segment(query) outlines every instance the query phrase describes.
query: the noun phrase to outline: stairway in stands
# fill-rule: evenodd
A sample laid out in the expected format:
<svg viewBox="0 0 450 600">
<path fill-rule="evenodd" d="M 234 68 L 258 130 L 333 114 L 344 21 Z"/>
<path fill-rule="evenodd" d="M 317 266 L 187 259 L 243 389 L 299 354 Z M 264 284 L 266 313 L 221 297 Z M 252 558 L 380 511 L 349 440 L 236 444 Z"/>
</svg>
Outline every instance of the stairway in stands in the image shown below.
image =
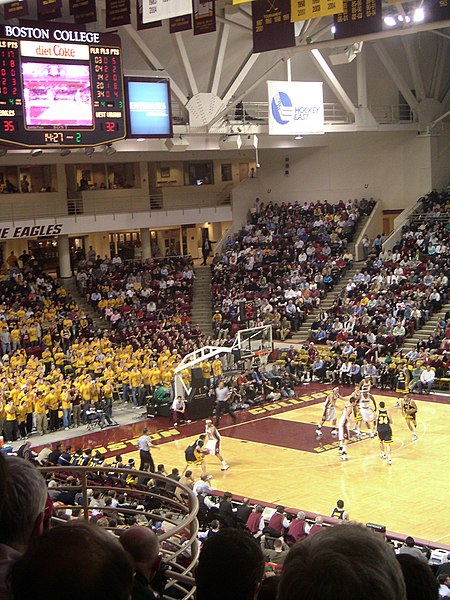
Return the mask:
<svg viewBox="0 0 450 600">
<path fill-rule="evenodd" d="M 98 329 L 105 330 L 111 329 L 109 322 L 101 318 L 98 312 L 96 312 L 83 295 L 81 295 L 76 284 L 76 279 L 73 277 L 69 279 L 59 279 L 59 283 L 63 286 L 72 297 L 85 315 L 90 318 Z"/>
<path fill-rule="evenodd" d="M 212 280 L 211 268 L 209 265 L 205 266 L 200 265 L 195 267 L 195 278 L 193 288 L 193 297 L 191 313 L 191 317 L 193 326 L 198 325 L 204 335 L 208 336 L 212 334 L 212 320 L 211 297 L 211 278 Z"/>
<path fill-rule="evenodd" d="M 435 314 L 427 321 L 423 327 L 419 329 L 414 332 L 413 336 L 406 338 L 404 344 L 403 348 L 405 353 L 415 348 L 417 344 L 420 340 L 426 340 L 434 331 L 439 320 L 445 317 L 445 315 L 450 309 L 450 301 L 449 303 L 444 304 L 441 311 Z"/>
<path fill-rule="evenodd" d="M 297 331 L 289 341 L 296 343 L 304 342 L 309 337 L 311 325 L 321 311 L 328 311 L 333 304 L 335 296 L 339 294 L 345 287 L 350 279 L 363 268 L 364 262 L 354 263 L 352 268 L 348 270 L 338 283 L 334 286 L 332 290 L 328 292 L 322 300 L 318 309 L 312 311 L 301 325 L 298 332 Z M 348 244 L 348 248 L 355 258 L 356 255 L 355 248 L 355 244 L 367 222 L 369 216 L 364 216 L 359 221 L 354 234 L 352 242 Z"/>
</svg>

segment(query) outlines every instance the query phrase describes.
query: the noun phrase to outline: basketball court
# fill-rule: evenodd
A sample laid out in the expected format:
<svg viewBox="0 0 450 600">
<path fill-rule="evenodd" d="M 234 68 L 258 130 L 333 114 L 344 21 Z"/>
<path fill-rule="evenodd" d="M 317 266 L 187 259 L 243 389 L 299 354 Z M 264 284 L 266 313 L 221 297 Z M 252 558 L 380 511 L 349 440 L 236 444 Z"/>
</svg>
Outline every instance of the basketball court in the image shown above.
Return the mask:
<svg viewBox="0 0 450 600">
<path fill-rule="evenodd" d="M 230 417 L 222 417 L 219 429 L 222 436 L 222 451 L 231 469 L 222 473 L 219 461 L 212 456 L 207 458 L 207 472 L 213 475 L 212 485 L 217 489 L 260 500 L 329 515 L 338 498 L 342 498 L 352 520 L 382 524 L 389 530 L 450 545 L 450 525 L 448 521 L 448 475 L 450 460 L 445 449 L 448 437 L 447 424 L 450 419 L 450 398 L 435 396 L 417 397 L 418 412 L 417 441 L 412 442 L 410 433 L 399 408 L 393 408 L 396 397 L 375 392 L 376 401 L 384 400 L 393 418 L 394 443 L 392 449 L 393 463 L 390 467 L 379 455 L 378 439 L 367 438 L 349 443 L 347 463 L 339 460 L 337 439 L 331 436 L 331 428 L 323 427 L 323 438 L 318 439 L 315 433 L 316 424 L 320 419 L 324 397 L 323 386 L 312 384 L 304 387 L 296 398 L 264 405 L 238 413 L 238 423 L 232 426 Z M 155 463 L 163 463 L 169 472 L 173 467 L 184 468 L 184 448 L 204 430 L 202 421 L 177 427 L 158 427 L 158 423 L 151 419 L 148 424 L 158 448 L 153 451 Z M 139 458 L 134 445 L 142 430 L 143 422 L 88 435 L 90 444 L 111 456 L 121 453 L 124 461 L 130 457 Z M 339 416 L 343 404 L 341 400 L 337 407 Z M 342 395 L 350 395 L 349 387 Z M 201 475 L 199 468 L 194 476 Z"/>
</svg>

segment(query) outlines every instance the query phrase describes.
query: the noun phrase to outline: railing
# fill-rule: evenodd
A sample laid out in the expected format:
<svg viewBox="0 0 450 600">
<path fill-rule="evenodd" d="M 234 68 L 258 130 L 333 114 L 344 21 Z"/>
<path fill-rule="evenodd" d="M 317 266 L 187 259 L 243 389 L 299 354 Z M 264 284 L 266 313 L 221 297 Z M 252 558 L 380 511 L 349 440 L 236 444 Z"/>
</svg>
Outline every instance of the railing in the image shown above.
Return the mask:
<svg viewBox="0 0 450 600">
<path fill-rule="evenodd" d="M 172 210 L 223 207 L 231 203 L 231 192 L 228 188 L 219 190 L 211 186 L 207 188 L 181 186 L 149 195 L 138 189 L 114 191 L 99 191 L 71 193 L 69 199 L 60 193 L 36 194 L 5 194 L 0 197 L 0 222 L 6 222 L 31 221 L 35 223 L 40 219 L 51 219 L 56 222 L 63 217 L 96 216 L 143 213 L 149 214 L 154 211 L 167 211 Z"/>
<path fill-rule="evenodd" d="M 164 573 L 168 580 L 162 597 L 166 600 L 187 600 L 194 597 L 195 585 L 192 573 L 197 561 L 199 553 L 197 510 L 198 512 L 198 500 L 191 490 L 176 481 L 153 473 L 124 469 L 114 469 L 110 467 L 91 467 L 71 466 L 69 467 L 43 467 L 39 469 L 47 479 L 55 478 L 59 486 L 49 489 L 50 493 L 64 491 L 80 493 L 81 504 L 73 505 L 55 505 L 56 511 L 53 522 L 59 524 L 67 519 L 68 512 L 81 509 L 81 518 L 87 521 L 91 518 L 92 509 L 97 508 L 107 515 L 119 514 L 125 518 L 133 517 L 142 520 L 161 520 L 164 512 L 171 513 L 173 518 L 162 518 L 173 525 L 173 529 L 158 536 L 164 561 L 168 568 Z M 126 494 L 127 504 L 136 504 L 136 508 L 106 507 L 89 506 L 89 489 L 99 491 L 104 494 L 111 492 L 118 494 Z M 156 482 L 169 483 L 175 487 L 175 492 L 170 494 L 160 494 L 149 491 L 142 486 L 130 486 L 120 480 L 121 476 L 134 476 L 138 478 L 150 478 Z M 140 507 L 149 499 L 161 504 L 160 509 L 146 510 Z M 126 526 L 105 527 L 118 537 Z M 65 480 L 70 475 L 77 479 L 76 485 L 68 485 Z M 181 501 L 176 497 L 177 492 L 182 493 L 185 500 Z"/>
<path fill-rule="evenodd" d="M 417 122 L 417 118 L 407 103 L 398 105 L 370 105 L 369 109 L 378 124 L 387 124 L 410 123 Z M 235 121 L 257 125 L 267 125 L 268 119 L 268 102 L 244 102 L 243 107 L 233 108 L 228 112 L 225 118 L 231 122 Z M 338 103 L 324 103 L 324 118 L 325 124 L 349 124 L 354 122 L 353 114 L 349 113 Z"/>
</svg>

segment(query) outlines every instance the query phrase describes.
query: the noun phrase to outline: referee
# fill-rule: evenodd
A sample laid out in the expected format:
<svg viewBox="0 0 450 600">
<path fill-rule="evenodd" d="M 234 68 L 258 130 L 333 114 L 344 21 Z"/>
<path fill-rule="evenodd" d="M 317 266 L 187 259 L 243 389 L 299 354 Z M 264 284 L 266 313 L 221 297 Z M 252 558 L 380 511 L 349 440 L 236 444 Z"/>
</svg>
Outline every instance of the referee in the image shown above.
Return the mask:
<svg viewBox="0 0 450 600">
<path fill-rule="evenodd" d="M 155 465 L 151 454 L 150 449 L 157 447 L 153 445 L 151 440 L 148 434 L 148 428 L 144 428 L 142 436 L 138 439 L 137 446 L 139 450 L 140 456 L 140 463 L 139 470 L 144 471 L 149 471 L 153 473 L 155 472 Z"/>
</svg>

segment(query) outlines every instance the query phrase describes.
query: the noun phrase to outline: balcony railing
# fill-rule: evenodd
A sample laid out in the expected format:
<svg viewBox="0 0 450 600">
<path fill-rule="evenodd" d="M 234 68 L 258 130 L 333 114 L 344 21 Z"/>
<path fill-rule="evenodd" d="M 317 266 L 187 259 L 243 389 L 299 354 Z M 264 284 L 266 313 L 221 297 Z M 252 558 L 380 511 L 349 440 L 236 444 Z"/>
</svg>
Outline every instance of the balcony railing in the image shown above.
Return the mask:
<svg viewBox="0 0 450 600">
<path fill-rule="evenodd" d="M 58 503 L 56 495 L 55 502 L 56 513 L 53 519 L 53 524 L 60 524 L 70 519 L 74 510 L 80 511 L 79 518 L 89 521 L 92 517 L 93 506 L 89 504 L 90 496 L 87 490 L 94 489 L 105 495 L 112 493 L 116 495 L 126 494 L 128 508 L 116 507 L 107 507 L 97 508 L 105 515 L 114 518 L 115 524 L 106 528 L 117 536 L 130 525 L 125 523 L 132 517 L 145 526 L 146 522 L 166 520 L 171 526 L 171 530 L 158 535 L 164 562 L 169 568 L 164 572 L 167 579 L 163 596 L 164 600 L 187 600 L 193 597 L 195 590 L 193 571 L 199 555 L 199 543 L 197 537 L 199 528 L 197 519 L 198 501 L 192 491 L 174 480 L 169 480 L 174 492 L 152 491 L 144 485 L 127 485 L 120 477 L 152 478 L 157 487 L 159 482 L 163 483 L 161 490 L 168 481 L 165 477 L 152 473 L 107 467 L 88 467 L 73 466 L 69 467 L 45 467 L 39 468 L 46 479 L 54 478 L 56 486 L 49 491 L 53 496 L 62 490 L 77 493 L 80 504 L 70 505 Z M 76 484 L 68 485 L 66 479 L 70 475 L 76 478 Z M 143 506 L 148 505 L 149 501 L 160 508 L 147 510 Z"/>
</svg>

